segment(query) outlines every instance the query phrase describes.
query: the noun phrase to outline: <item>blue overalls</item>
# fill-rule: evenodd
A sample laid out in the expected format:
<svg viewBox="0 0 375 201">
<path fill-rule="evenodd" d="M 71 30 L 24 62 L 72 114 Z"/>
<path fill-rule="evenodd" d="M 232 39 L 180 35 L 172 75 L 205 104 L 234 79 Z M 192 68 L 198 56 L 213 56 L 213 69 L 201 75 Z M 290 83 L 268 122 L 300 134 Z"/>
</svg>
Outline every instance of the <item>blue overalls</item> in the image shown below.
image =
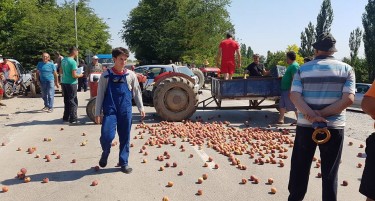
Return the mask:
<svg viewBox="0 0 375 201">
<path fill-rule="evenodd" d="M 130 134 L 132 122 L 132 93 L 127 84 L 126 77 L 130 74 L 118 75 L 114 74 L 108 70 L 109 75 L 104 77 L 108 79 L 108 85 L 103 102 L 103 113 L 104 115 L 102 124 L 100 141 L 102 148 L 104 157 L 108 158 L 110 151 L 112 142 L 115 137 L 116 129 L 116 125 L 119 138 L 120 145 L 119 158 L 119 166 L 127 166 L 128 164 L 129 152 Z"/>
</svg>

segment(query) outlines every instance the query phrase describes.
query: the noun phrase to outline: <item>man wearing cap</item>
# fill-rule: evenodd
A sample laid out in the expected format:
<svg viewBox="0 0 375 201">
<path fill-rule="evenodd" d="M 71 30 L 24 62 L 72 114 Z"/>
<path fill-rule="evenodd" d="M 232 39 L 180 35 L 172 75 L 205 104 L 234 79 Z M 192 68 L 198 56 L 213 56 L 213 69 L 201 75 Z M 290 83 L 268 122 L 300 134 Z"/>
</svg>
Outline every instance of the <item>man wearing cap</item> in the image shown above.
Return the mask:
<svg viewBox="0 0 375 201">
<path fill-rule="evenodd" d="M 375 179 L 375 171 L 374 173 L 375 167 L 375 132 L 374 132 L 367 138 L 366 143 L 366 156 L 365 166 L 364 168 L 359 191 L 364 195 L 367 197 L 367 201 L 374 201 L 375 199 L 375 187 L 374 183 Z M 371 118 L 375 120 L 375 80 L 369 90 L 365 94 L 361 104 L 363 110 L 366 114 L 370 115 Z"/>
<path fill-rule="evenodd" d="M 346 108 L 354 102 L 355 86 L 355 75 L 353 69 L 350 65 L 334 59 L 333 54 L 337 51 L 335 47 L 336 41 L 332 35 L 328 33 L 323 33 L 318 37 L 317 41 L 313 44 L 315 59 L 301 66 L 294 76 L 291 89 L 291 99 L 298 110 L 298 116 L 295 140 L 291 160 L 290 178 L 288 187 L 290 194 L 288 200 L 291 201 L 303 200 L 307 190 L 310 170 L 316 147 L 319 146 L 321 162 L 322 186 L 322 201 L 333 201 L 337 200 L 337 178 L 343 145 Z M 312 139 L 312 135 L 316 128 L 326 128 L 330 131 L 331 137 L 329 141 L 323 144 L 317 145 Z"/>
<path fill-rule="evenodd" d="M 265 68 L 264 64 L 260 63 L 260 55 L 258 54 L 254 54 L 253 57 L 253 62 L 247 66 L 246 70 L 245 71 L 245 78 L 247 73 L 250 76 L 265 76 L 270 74 L 270 71 L 266 71 Z"/>
<path fill-rule="evenodd" d="M 88 75 L 89 75 L 94 72 L 103 72 L 103 70 L 102 66 L 98 61 L 99 59 L 96 55 L 92 57 L 92 62 L 89 68 L 89 70 Z"/>
<path fill-rule="evenodd" d="M 219 66 L 219 61 L 221 57 L 221 73 L 224 74 L 224 79 L 227 80 L 231 80 L 233 75 L 235 71 L 236 62 L 235 61 L 235 54 L 237 54 L 238 63 L 237 64 L 240 69 L 241 65 L 241 55 L 239 51 L 239 47 L 238 43 L 234 40 L 233 41 L 233 36 L 229 31 L 226 35 L 226 39 L 221 42 L 219 46 L 219 49 L 217 57 L 217 66 Z"/>
</svg>

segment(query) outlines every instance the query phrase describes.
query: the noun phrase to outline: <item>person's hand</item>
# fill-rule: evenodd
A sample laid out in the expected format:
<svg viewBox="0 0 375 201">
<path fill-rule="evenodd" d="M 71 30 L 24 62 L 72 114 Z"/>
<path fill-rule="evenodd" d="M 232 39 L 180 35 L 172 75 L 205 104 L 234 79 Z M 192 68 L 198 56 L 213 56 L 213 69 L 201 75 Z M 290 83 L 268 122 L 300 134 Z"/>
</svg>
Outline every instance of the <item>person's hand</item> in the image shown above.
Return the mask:
<svg viewBox="0 0 375 201">
<path fill-rule="evenodd" d="M 144 119 L 146 115 L 144 110 L 142 110 L 140 114 L 141 114 L 141 119 L 143 120 Z"/>
<path fill-rule="evenodd" d="M 327 123 L 329 121 L 324 118 L 320 116 L 314 116 L 304 115 L 304 118 L 308 120 L 308 121 L 312 123 L 317 122 L 323 122 Z"/>
<path fill-rule="evenodd" d="M 55 83 L 56 88 L 59 89 L 60 87 L 58 83 Z"/>
<path fill-rule="evenodd" d="M 95 123 L 97 124 L 101 124 L 102 123 L 101 120 L 101 116 L 95 116 Z"/>
</svg>

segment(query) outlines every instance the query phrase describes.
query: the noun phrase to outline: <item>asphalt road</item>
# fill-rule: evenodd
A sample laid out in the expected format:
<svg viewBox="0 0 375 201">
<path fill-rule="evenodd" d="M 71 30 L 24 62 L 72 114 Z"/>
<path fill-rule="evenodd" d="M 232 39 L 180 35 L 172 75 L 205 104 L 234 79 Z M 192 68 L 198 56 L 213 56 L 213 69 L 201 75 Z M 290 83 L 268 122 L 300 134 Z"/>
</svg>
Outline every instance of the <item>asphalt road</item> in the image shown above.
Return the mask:
<svg viewBox="0 0 375 201">
<path fill-rule="evenodd" d="M 0 186 L 8 186 L 9 191 L 5 193 L 0 193 L 0 201 L 13 200 L 120 200 L 138 201 L 161 200 L 165 195 L 171 200 L 286 200 L 288 195 L 287 185 L 289 176 L 291 147 L 285 154 L 288 158 L 284 159 L 285 167 L 270 164 L 258 165 L 247 154 L 236 156 L 247 169 L 241 170 L 231 165 L 227 157 L 206 146 L 201 150 L 197 146 L 193 146 L 179 138 L 169 138 L 176 141 L 176 146 L 164 145 L 160 148 L 156 146 L 146 146 L 147 156 L 139 152 L 142 147 L 151 136 L 148 132 L 141 134 L 145 137 L 141 140 L 138 134 L 142 129 L 134 129 L 139 123 L 139 115 L 135 112 L 131 143 L 135 146 L 131 148 L 130 164 L 134 169 L 133 173 L 128 175 L 120 172 L 116 166 L 118 158 L 118 145 L 113 147 L 107 168 L 96 171 L 92 168 L 97 165 L 101 152 L 99 141 L 100 133 L 100 125 L 96 125 L 90 122 L 85 114 L 85 106 L 90 94 L 81 92 L 79 96 L 79 106 L 78 114 L 82 124 L 75 126 L 70 126 L 62 123 L 63 102 L 61 97 L 57 96 L 55 102 L 55 110 L 52 114 L 39 111 L 43 107 L 41 98 L 17 98 L 3 101 L 9 106 L 0 108 L 0 143 L 4 142 L 6 146 L 0 146 Z M 358 190 L 363 169 L 356 167 L 359 162 L 364 164 L 364 159 L 356 157 L 358 152 L 364 153 L 364 148 L 359 148 L 359 144 L 364 144 L 363 140 L 346 137 L 341 167 L 339 173 L 339 183 L 346 179 L 349 183 L 348 187 L 338 186 L 338 200 L 365 200 Z M 239 130 L 245 128 L 244 124 L 247 120 L 251 127 L 266 127 L 276 121 L 278 115 L 276 109 L 269 109 L 258 111 L 197 111 L 193 117 L 200 116 L 206 121 L 213 118 L 211 121 L 230 121 L 232 127 Z M 309 188 L 304 200 L 321 200 L 321 179 L 315 177 L 321 170 L 312 164 Z M 146 125 L 150 125 L 160 122 L 153 108 L 147 107 Z M 15 178 L 21 168 L 27 168 L 27 176 L 31 177 L 31 182 L 27 183 Z M 248 178 L 252 175 L 257 176 L 260 180 L 259 184 L 248 183 L 240 184 L 242 178 Z M 177 162 L 178 166 L 174 168 L 170 167 L 163 171 L 159 171 L 160 167 L 168 163 Z M 170 154 L 170 158 L 161 162 L 156 160 L 157 156 L 162 155 L 166 151 Z M 208 174 L 208 179 L 201 184 L 196 183 L 201 174 Z M 362 123 L 368 117 L 362 114 L 356 114 L 355 119 L 362 119 Z M 371 120 L 366 121 L 367 133 L 372 131 Z M 247 102 L 232 101 L 224 103 L 230 105 L 236 105 Z M 36 151 L 32 154 L 27 154 L 26 149 L 36 147 Z M 209 156 L 213 158 L 213 162 L 207 162 L 210 167 L 203 167 Z M 291 129 L 291 134 L 287 136 L 293 140 L 293 128 L 286 125 L 284 128 Z M 288 113 L 287 123 L 293 122 L 293 115 Z M 275 182 L 271 185 L 266 184 L 268 178 L 273 178 Z M 57 159 L 52 155 L 54 151 L 61 155 L 61 159 Z M 278 189 L 276 194 L 269 193 L 272 186 Z M 51 155 L 50 163 L 43 159 L 45 155 Z M 173 187 L 165 187 L 169 181 L 175 182 Z M 98 186 L 90 186 L 93 180 L 98 180 Z M 49 177 L 50 183 L 42 183 L 42 179 Z M 199 189 L 203 190 L 203 196 L 195 195 Z M 200 99 L 209 96 L 209 92 L 205 91 Z M 214 164 L 219 164 L 219 169 L 212 169 Z M 182 144 L 187 151 L 182 152 L 180 148 Z M 179 171 L 184 171 L 184 176 L 178 176 Z M 45 142 L 43 138 L 51 138 L 50 142 Z M 349 141 L 354 143 L 353 147 L 348 145 Z M 86 146 L 81 146 L 81 142 L 87 142 Z M 36 154 L 40 154 L 41 158 L 35 158 Z M 76 163 L 71 163 L 72 159 L 76 159 Z M 148 163 L 141 163 L 145 158 Z M 184 129 L 180 124 L 177 128 Z M 319 158 L 318 150 L 315 157 Z M 279 130 L 273 126 L 272 130 Z M 18 147 L 23 150 L 17 152 Z M 192 153 L 194 158 L 189 158 Z M 132 138 L 136 135 L 138 139 Z M 355 127 L 350 127 L 355 131 Z"/>
</svg>

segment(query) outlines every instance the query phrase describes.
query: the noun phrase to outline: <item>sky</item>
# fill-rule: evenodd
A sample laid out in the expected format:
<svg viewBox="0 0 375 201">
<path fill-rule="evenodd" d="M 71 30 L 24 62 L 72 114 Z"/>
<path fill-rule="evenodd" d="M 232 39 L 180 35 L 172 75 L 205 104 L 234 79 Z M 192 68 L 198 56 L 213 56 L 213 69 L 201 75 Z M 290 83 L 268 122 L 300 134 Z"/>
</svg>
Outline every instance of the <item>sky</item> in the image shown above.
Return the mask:
<svg viewBox="0 0 375 201">
<path fill-rule="evenodd" d="M 316 25 L 316 19 L 321 7 L 322 0 L 233 0 L 228 10 L 230 14 L 230 18 L 235 27 L 236 32 L 235 36 L 239 43 L 243 43 L 251 47 L 253 51 L 262 55 L 266 55 L 268 50 L 272 52 L 286 49 L 288 45 L 295 44 L 299 46 L 301 33 L 311 20 Z M 331 0 L 334 16 L 331 32 L 336 39 L 336 46 L 338 50 L 335 56 L 341 59 L 350 55 L 349 42 L 350 32 L 359 27 L 363 30 L 362 21 L 362 14 L 364 13 L 367 0 Z M 122 29 L 123 21 L 127 19 L 131 10 L 138 5 L 139 0 L 91 0 L 90 5 L 94 10 L 109 26 L 109 30 L 112 36 L 110 43 L 113 47 L 126 46 L 119 33 Z M 364 57 L 363 42 L 359 54 L 360 57 Z M 58 0 L 59 3 L 64 0 Z"/>
</svg>

